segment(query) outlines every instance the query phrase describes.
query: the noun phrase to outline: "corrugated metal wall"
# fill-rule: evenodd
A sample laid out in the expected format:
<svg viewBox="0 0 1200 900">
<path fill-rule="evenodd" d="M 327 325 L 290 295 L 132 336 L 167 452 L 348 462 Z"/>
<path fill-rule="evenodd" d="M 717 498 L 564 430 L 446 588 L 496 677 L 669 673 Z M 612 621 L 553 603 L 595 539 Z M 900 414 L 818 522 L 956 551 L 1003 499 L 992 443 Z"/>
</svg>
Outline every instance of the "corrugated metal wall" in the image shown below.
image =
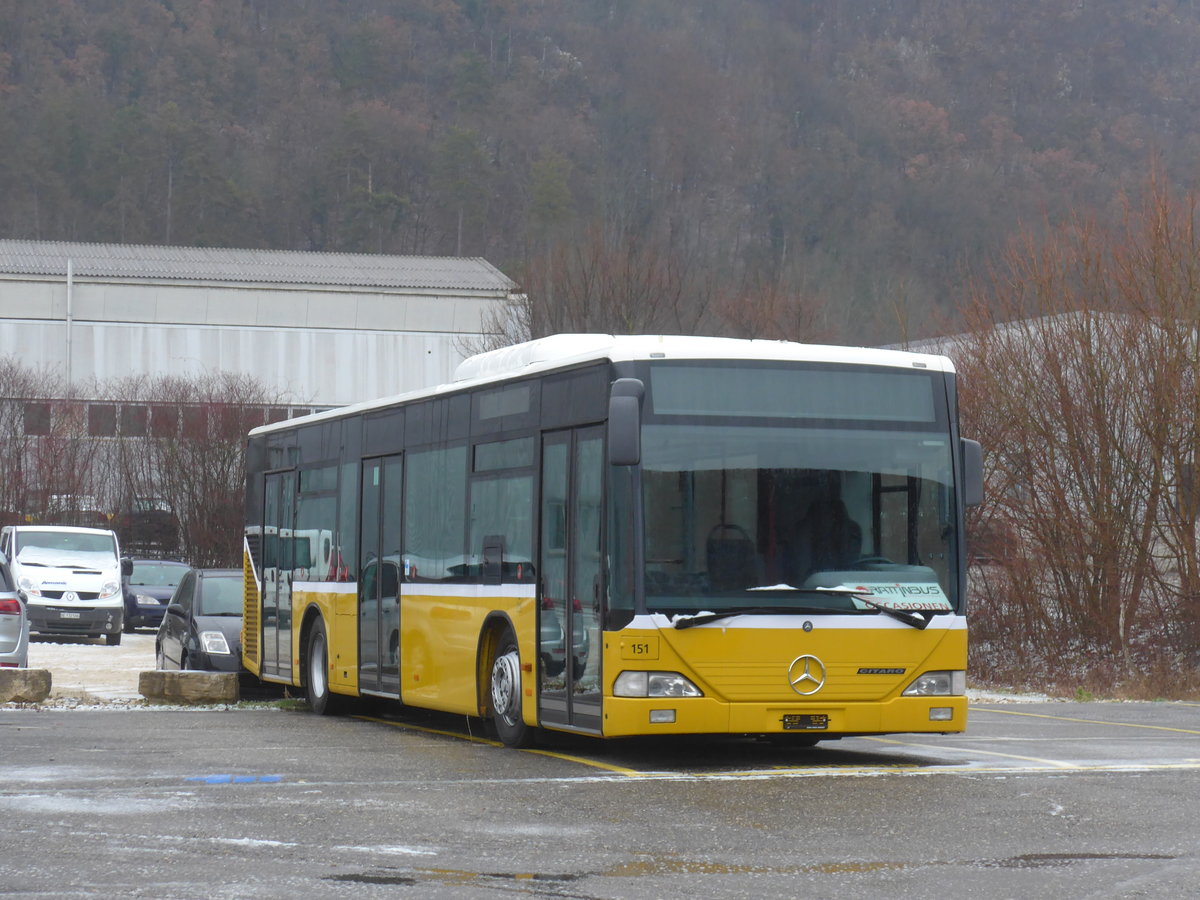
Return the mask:
<svg viewBox="0 0 1200 900">
<path fill-rule="evenodd" d="M 284 402 L 329 407 L 387 396 L 450 381 L 463 355 L 463 340 L 479 336 L 487 312 L 500 297 L 388 293 L 369 290 L 244 289 L 238 286 L 88 283 L 76 283 L 72 292 L 71 371 L 77 387 L 133 376 L 192 376 L 224 371 L 251 375 L 282 395 Z M 10 355 L 30 367 L 51 367 L 66 374 L 66 289 L 63 280 L 10 276 L 0 281 L 0 355 Z"/>
</svg>

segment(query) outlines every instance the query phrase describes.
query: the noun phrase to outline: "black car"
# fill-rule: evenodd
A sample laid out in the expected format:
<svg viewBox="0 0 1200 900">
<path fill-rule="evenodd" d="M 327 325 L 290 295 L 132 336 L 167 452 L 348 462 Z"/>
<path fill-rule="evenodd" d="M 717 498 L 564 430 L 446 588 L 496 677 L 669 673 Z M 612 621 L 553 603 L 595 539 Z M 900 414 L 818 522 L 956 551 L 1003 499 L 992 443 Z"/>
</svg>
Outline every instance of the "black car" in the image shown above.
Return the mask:
<svg viewBox="0 0 1200 900">
<path fill-rule="evenodd" d="M 167 605 L 180 582 L 190 568 L 187 564 L 173 560 L 149 559 L 133 559 L 133 573 L 123 580 L 124 601 L 125 605 L 124 627 L 125 633 L 132 633 L 138 627 L 157 627 L 161 624 Z"/>
<path fill-rule="evenodd" d="M 241 569 L 193 569 L 185 574 L 167 607 L 156 641 L 156 665 L 158 669 L 180 670 L 187 669 L 238 673 L 241 669 L 241 632 L 243 608 L 243 573 Z"/>
</svg>

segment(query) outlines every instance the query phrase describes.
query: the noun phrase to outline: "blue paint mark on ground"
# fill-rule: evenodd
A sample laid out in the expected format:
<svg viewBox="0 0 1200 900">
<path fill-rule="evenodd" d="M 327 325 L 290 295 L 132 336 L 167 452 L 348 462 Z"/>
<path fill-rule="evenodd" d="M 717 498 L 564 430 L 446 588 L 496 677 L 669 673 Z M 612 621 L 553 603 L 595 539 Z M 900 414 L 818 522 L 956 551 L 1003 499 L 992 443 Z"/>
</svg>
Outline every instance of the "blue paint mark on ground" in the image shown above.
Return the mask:
<svg viewBox="0 0 1200 900">
<path fill-rule="evenodd" d="M 242 784 L 265 783 L 279 783 L 283 780 L 283 775 L 257 775 L 212 774 L 208 775 L 190 776 L 186 780 L 190 782 L 199 782 L 209 784 Z"/>
</svg>

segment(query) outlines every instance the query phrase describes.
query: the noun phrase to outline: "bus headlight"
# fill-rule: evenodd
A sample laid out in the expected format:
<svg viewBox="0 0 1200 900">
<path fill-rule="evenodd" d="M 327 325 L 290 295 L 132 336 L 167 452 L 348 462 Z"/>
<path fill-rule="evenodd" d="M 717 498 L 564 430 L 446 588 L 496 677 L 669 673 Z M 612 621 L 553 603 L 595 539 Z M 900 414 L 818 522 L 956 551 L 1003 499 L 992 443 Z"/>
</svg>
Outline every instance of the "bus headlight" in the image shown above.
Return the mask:
<svg viewBox="0 0 1200 900">
<path fill-rule="evenodd" d="M 204 631 L 199 634 L 200 641 L 205 651 L 210 654 L 230 654 L 230 650 L 224 634 L 218 631 Z"/>
<path fill-rule="evenodd" d="M 687 677 L 675 672 L 643 671 L 624 671 L 617 676 L 613 688 L 614 696 L 625 697 L 699 697 L 704 695 Z"/>
<path fill-rule="evenodd" d="M 960 670 L 926 672 L 915 679 L 903 692 L 903 696 L 948 696 L 965 694 L 965 670 Z"/>
<path fill-rule="evenodd" d="M 120 584 L 116 581 L 109 581 L 104 583 L 99 592 L 99 599 L 106 599 L 115 595 L 121 591 Z"/>
</svg>

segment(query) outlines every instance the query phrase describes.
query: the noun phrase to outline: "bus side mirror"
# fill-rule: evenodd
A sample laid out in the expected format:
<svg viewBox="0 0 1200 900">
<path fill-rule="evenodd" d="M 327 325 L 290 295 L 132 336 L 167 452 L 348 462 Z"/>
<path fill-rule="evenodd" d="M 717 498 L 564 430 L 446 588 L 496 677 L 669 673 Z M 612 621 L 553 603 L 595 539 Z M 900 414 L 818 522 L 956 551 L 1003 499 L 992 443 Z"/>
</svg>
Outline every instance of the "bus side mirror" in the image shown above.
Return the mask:
<svg viewBox="0 0 1200 900">
<path fill-rule="evenodd" d="M 963 481 L 964 503 L 967 507 L 979 506 L 984 500 L 983 456 L 982 447 L 977 441 L 965 439 L 960 439 L 963 465 Z"/>
<path fill-rule="evenodd" d="M 633 466 L 640 463 L 641 455 L 640 433 L 641 401 L 644 394 L 644 385 L 640 380 L 632 378 L 619 378 L 613 384 L 610 391 L 608 433 L 608 454 L 610 466 Z"/>
</svg>

